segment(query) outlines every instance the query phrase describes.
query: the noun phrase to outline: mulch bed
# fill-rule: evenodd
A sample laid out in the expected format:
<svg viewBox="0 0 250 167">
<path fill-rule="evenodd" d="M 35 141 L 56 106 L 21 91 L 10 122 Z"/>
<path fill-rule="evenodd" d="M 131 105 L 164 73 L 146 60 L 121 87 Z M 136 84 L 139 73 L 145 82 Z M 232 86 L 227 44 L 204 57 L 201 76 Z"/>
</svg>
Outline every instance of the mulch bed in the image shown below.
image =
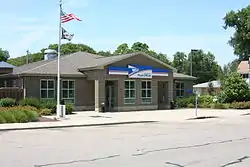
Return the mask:
<svg viewBox="0 0 250 167">
<path fill-rule="evenodd" d="M 43 117 L 39 117 L 39 121 L 37 122 L 54 122 L 59 121 L 54 119 Z"/>
</svg>

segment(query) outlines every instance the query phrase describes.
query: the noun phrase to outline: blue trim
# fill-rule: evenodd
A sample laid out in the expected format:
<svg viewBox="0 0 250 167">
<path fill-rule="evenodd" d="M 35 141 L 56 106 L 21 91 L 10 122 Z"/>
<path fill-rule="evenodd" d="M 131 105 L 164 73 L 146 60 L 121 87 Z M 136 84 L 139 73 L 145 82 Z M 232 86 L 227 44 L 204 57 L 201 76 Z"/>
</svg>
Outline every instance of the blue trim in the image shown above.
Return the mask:
<svg viewBox="0 0 250 167">
<path fill-rule="evenodd" d="M 143 66 L 131 64 L 130 66 L 132 66 L 139 69 L 146 70 L 153 69 L 152 66 Z"/>
<path fill-rule="evenodd" d="M 110 70 L 115 71 L 129 71 L 131 69 L 124 67 L 108 67 L 108 70 L 112 71 Z"/>
<path fill-rule="evenodd" d="M 152 72 L 159 72 L 168 73 L 168 70 L 164 69 L 152 69 Z"/>
</svg>

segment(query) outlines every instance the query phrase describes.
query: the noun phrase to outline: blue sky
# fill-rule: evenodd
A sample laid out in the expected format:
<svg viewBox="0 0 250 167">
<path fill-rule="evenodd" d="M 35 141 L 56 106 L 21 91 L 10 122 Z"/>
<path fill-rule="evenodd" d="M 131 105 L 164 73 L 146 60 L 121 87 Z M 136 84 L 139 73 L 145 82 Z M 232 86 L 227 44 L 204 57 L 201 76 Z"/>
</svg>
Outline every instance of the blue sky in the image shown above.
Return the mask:
<svg viewBox="0 0 250 167">
<path fill-rule="evenodd" d="M 63 0 L 63 8 L 65 12 L 72 12 L 82 19 L 82 22 L 72 21 L 63 25 L 67 31 L 76 34 L 72 42 L 86 44 L 92 47 L 96 50 L 107 50 L 114 51 L 117 45 L 125 42 L 130 45 L 134 42 L 139 41 L 147 43 L 150 48 L 158 52 L 166 53 L 170 59 L 176 51 L 182 51 L 187 53 L 192 49 L 202 49 L 205 51 L 210 51 L 215 54 L 217 62 L 222 65 L 234 59 L 233 49 L 226 43 L 234 31 L 223 29 L 223 18 L 230 9 L 237 10 L 249 5 L 249 0 L 227 1 L 209 0 L 106 0 Z M 36 52 L 52 43 L 58 43 L 58 0 L 9 0 L 1 2 L 1 13 L 0 17 L 1 25 L 0 29 L 1 34 L 0 47 L 8 50 L 13 58 L 26 54 L 25 53 L 28 48 L 31 52 Z"/>
</svg>

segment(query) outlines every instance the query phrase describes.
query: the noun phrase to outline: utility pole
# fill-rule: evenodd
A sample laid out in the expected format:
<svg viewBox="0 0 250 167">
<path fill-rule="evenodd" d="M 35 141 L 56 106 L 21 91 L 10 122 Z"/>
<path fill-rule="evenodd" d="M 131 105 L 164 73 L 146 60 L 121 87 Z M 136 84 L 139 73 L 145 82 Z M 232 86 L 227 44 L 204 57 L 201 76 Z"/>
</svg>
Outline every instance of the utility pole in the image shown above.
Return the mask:
<svg viewBox="0 0 250 167">
<path fill-rule="evenodd" d="M 190 76 L 194 76 L 191 74 L 193 74 L 192 70 L 193 71 L 192 67 L 193 68 L 192 66 L 193 62 L 192 64 L 193 59 L 192 61 L 193 57 L 193 55 L 191 55 L 199 50 L 197 49 L 191 49 L 190 58 L 191 59 L 190 62 Z"/>
<path fill-rule="evenodd" d="M 247 52 L 247 56 L 249 57 L 248 66 L 249 64 L 248 71 L 248 80 L 249 84 L 248 82 L 249 85 L 248 85 L 250 88 L 250 55 L 248 53 L 248 49 Z"/>
<path fill-rule="evenodd" d="M 29 55 L 30 53 L 28 49 L 26 52 L 26 64 L 29 64 Z"/>
</svg>

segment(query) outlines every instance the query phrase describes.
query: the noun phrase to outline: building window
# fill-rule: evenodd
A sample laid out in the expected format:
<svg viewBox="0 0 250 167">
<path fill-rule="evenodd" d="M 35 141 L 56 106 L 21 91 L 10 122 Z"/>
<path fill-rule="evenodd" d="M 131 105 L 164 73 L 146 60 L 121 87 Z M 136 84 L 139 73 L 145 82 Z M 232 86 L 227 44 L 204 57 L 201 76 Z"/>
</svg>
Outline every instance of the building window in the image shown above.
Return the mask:
<svg viewBox="0 0 250 167">
<path fill-rule="evenodd" d="M 176 82 L 176 97 L 183 97 L 184 95 L 184 83 L 180 82 Z"/>
<path fill-rule="evenodd" d="M 13 80 L 12 85 L 12 87 L 17 87 L 17 83 L 16 80 Z"/>
<path fill-rule="evenodd" d="M 8 87 L 6 86 L 8 85 L 6 79 L 4 82 L 4 87 Z"/>
<path fill-rule="evenodd" d="M 124 104 L 135 104 L 136 96 L 136 88 L 135 81 L 131 80 L 127 80 L 125 81 L 124 92 Z"/>
<path fill-rule="evenodd" d="M 141 102 L 144 103 L 151 103 L 152 101 L 152 90 L 151 81 L 142 81 L 141 84 Z"/>
<path fill-rule="evenodd" d="M 73 80 L 63 80 L 62 83 L 62 99 L 65 103 L 69 103 L 74 104 L 75 102 L 75 81 Z"/>
<path fill-rule="evenodd" d="M 41 99 L 54 99 L 55 93 L 55 85 L 54 80 L 51 79 L 47 80 L 44 79 L 40 81 L 40 95 Z"/>
</svg>

